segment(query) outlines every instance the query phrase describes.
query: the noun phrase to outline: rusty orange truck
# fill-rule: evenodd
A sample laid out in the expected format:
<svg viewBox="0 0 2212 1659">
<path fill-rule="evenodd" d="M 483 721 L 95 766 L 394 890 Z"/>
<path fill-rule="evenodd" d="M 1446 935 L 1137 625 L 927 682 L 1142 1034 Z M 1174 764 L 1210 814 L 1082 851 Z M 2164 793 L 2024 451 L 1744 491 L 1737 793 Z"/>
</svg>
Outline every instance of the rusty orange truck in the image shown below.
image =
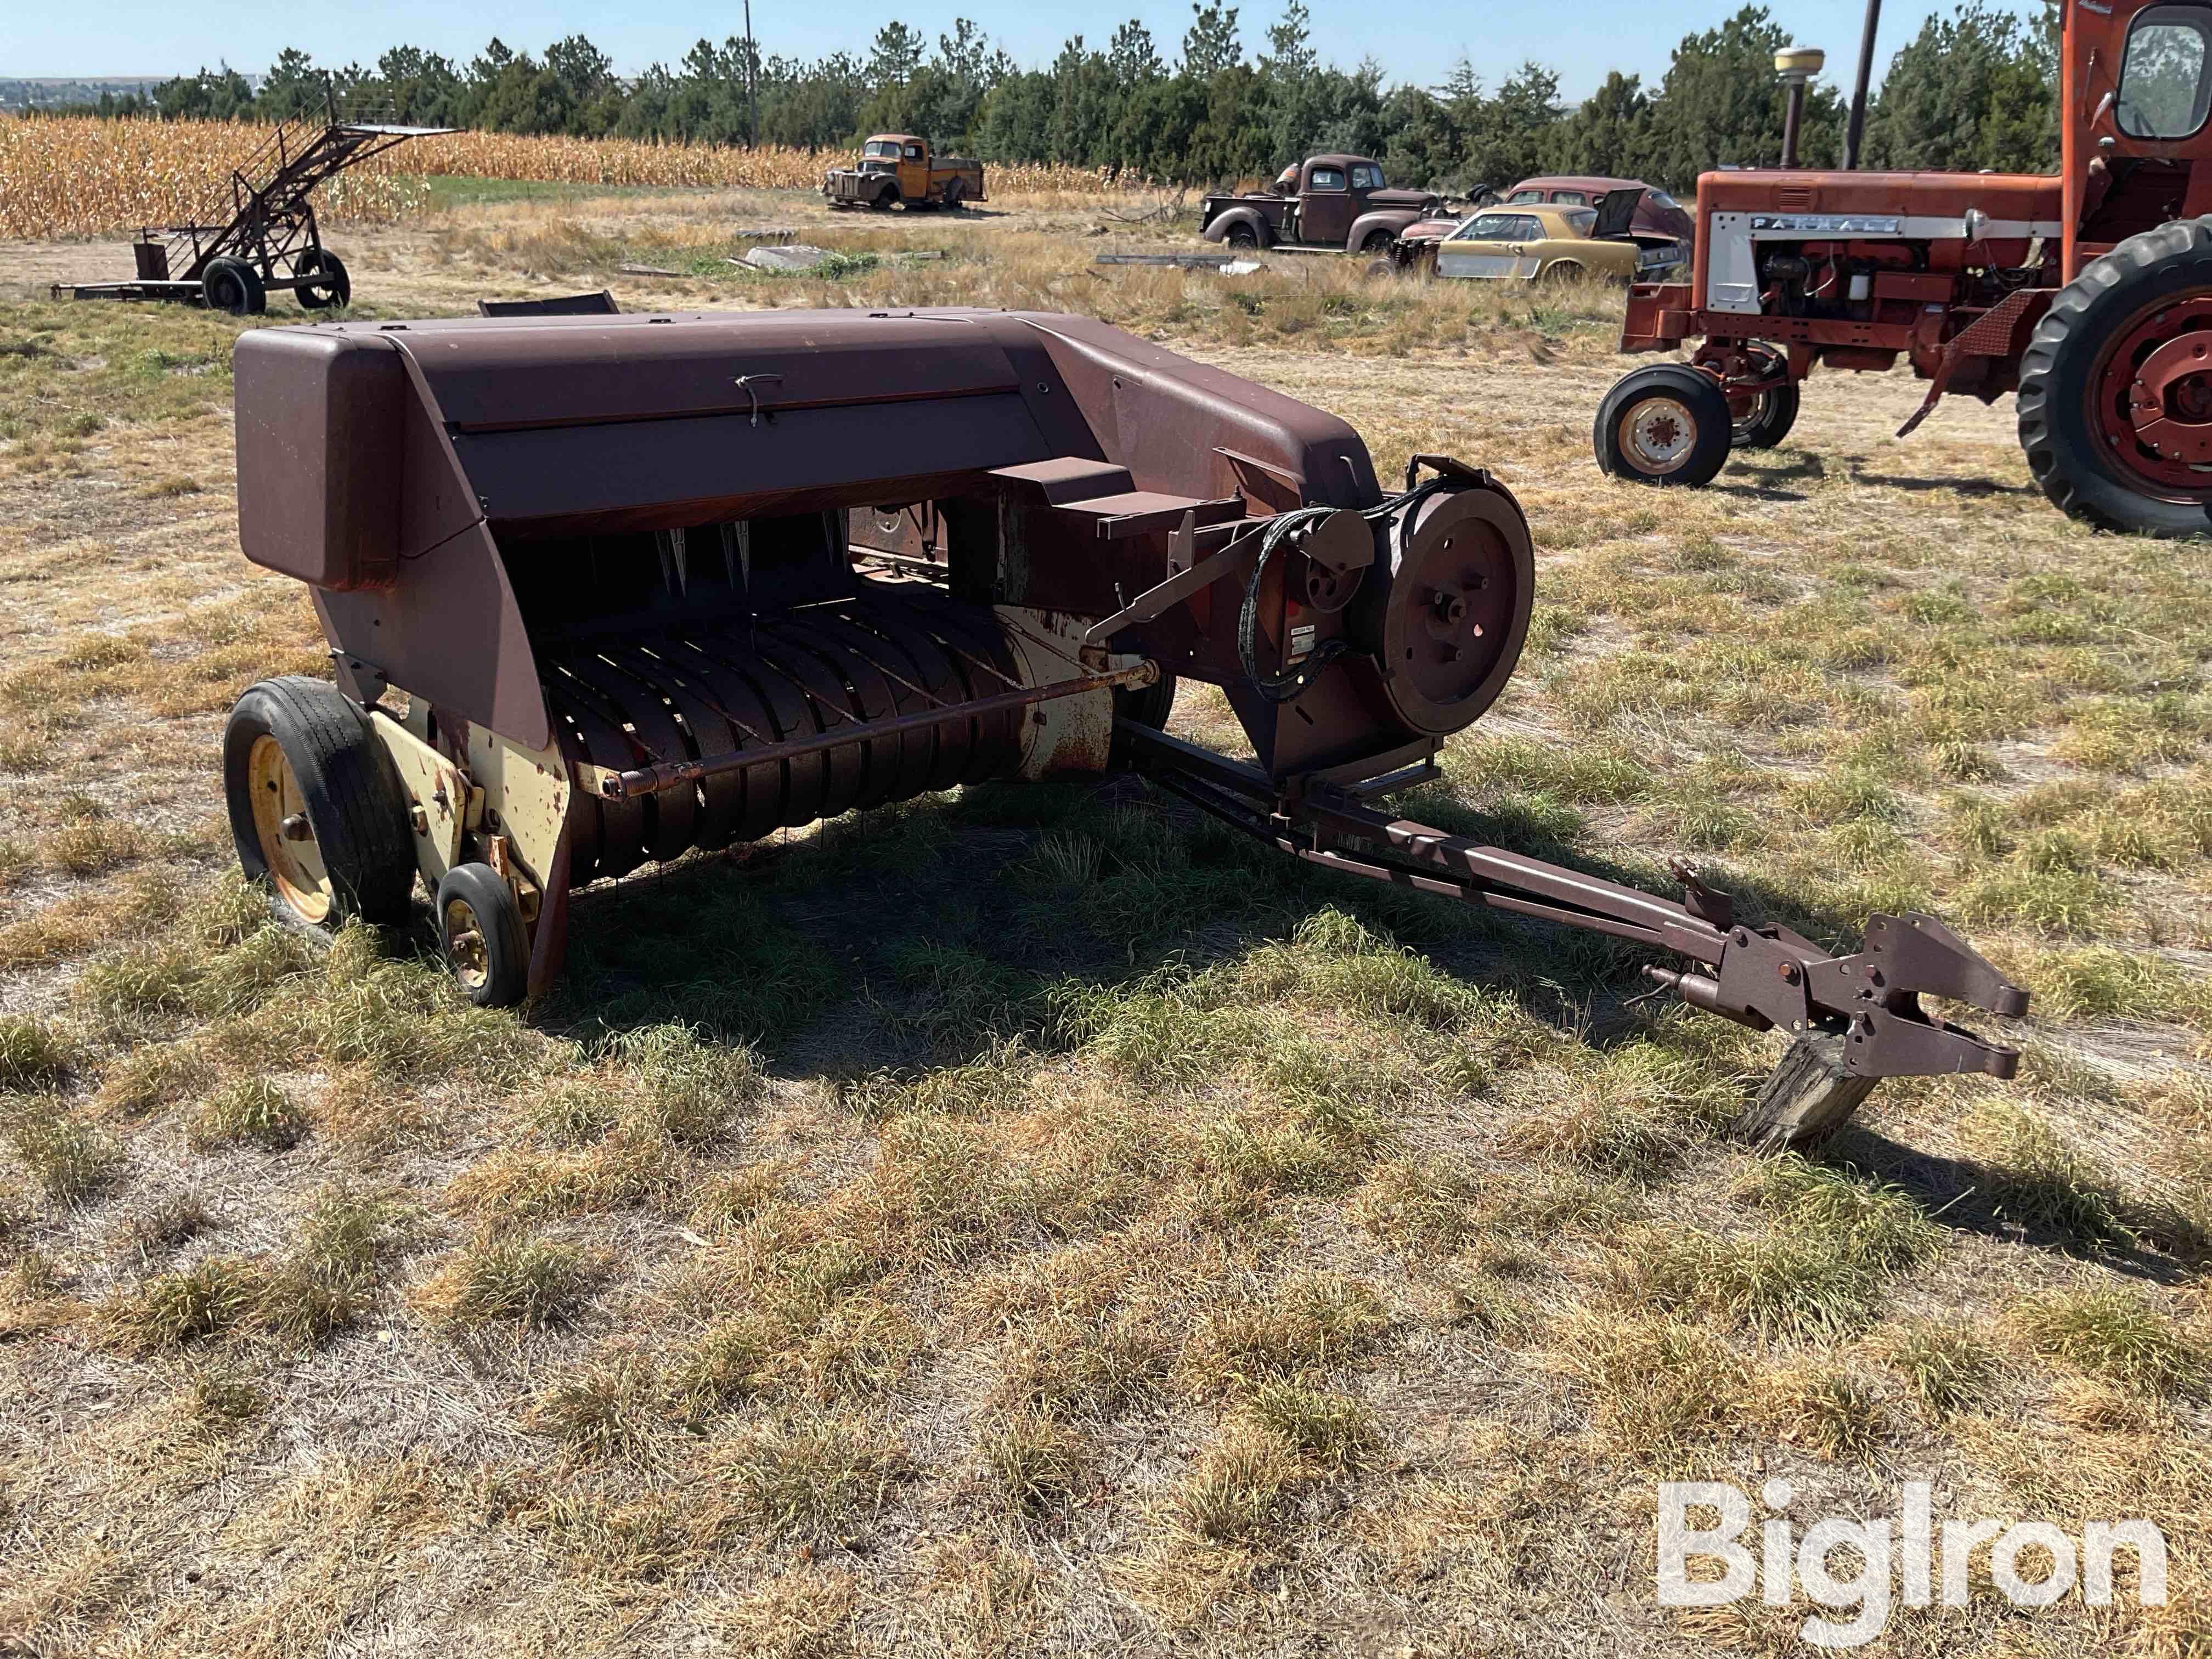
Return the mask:
<svg viewBox="0 0 2212 1659">
<path fill-rule="evenodd" d="M 825 173 L 823 191 L 831 208 L 888 210 L 896 207 L 959 209 L 963 204 L 986 200 L 982 167 L 978 161 L 936 154 L 927 139 L 908 134 L 877 134 L 866 140 L 858 167 L 831 169 Z"/>
</svg>

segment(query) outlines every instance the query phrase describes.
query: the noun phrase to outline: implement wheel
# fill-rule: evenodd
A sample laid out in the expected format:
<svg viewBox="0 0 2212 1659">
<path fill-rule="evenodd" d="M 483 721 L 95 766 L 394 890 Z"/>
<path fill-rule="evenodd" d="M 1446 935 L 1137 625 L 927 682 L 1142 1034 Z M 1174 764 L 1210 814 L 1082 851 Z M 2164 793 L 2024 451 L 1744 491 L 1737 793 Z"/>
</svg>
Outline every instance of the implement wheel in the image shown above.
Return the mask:
<svg viewBox="0 0 2212 1659">
<path fill-rule="evenodd" d="M 1796 1040 L 1735 1125 L 1735 1133 L 1759 1151 L 1776 1152 L 1808 1148 L 1832 1135 L 1846 1122 L 1871 1092 L 1877 1079 L 1850 1073 L 1843 1066 L 1844 1038 L 1823 1033 L 1802 1036 Z"/>
<path fill-rule="evenodd" d="M 523 921 L 514 893 L 504 878 L 484 863 L 470 861 L 453 867 L 439 883 L 435 903 L 442 950 L 458 985 L 477 1006 L 508 1007 L 522 1001 L 527 988 L 529 955 Z"/>
<path fill-rule="evenodd" d="M 1594 425 L 1593 443 L 1601 468 L 1608 475 L 1661 486 L 1703 486 L 1717 475 L 1729 455 L 1733 423 L 1728 398 L 1713 378 L 1686 365 L 1666 364 L 1636 370 L 1618 381 L 1601 402 Z"/>
<path fill-rule="evenodd" d="M 264 313 L 266 307 L 266 289 L 258 274 L 243 261 L 225 258 L 210 261 L 203 273 L 204 301 L 209 308 L 242 317 Z"/>
<path fill-rule="evenodd" d="M 227 804 L 240 864 L 248 878 L 266 884 L 283 913 L 300 922 L 320 927 L 355 918 L 377 922 L 396 921 L 406 914 L 416 869 L 404 790 L 387 751 L 361 710 L 330 684 L 303 677 L 288 677 L 257 684 L 239 698 L 226 725 L 223 751 Z"/>
<path fill-rule="evenodd" d="M 2106 528 L 2163 537 L 2212 534 L 2212 219 L 2180 220 L 2129 238 L 2088 265 L 2056 296 L 2023 355 L 2016 403 L 2021 443 L 2045 495 L 2068 514 Z"/>
<path fill-rule="evenodd" d="M 349 275 L 343 261 L 335 254 L 325 250 L 311 253 L 303 259 L 296 273 L 303 281 L 294 293 L 301 307 L 314 311 L 349 305 L 351 294 Z M 314 279 L 312 283 L 304 280 L 312 275 Z"/>
</svg>

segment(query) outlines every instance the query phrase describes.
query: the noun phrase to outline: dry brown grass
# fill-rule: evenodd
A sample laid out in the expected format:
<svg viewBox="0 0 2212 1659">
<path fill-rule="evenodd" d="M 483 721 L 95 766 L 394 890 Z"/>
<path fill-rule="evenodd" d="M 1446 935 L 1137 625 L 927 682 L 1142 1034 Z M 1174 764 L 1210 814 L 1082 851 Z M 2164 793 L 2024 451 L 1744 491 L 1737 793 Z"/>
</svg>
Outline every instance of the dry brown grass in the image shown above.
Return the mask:
<svg viewBox="0 0 2212 1659">
<path fill-rule="evenodd" d="M 1246 279 L 1091 266 L 1098 202 L 1043 197 L 996 218 L 830 222 L 801 198 L 577 191 L 462 207 L 347 239 L 366 313 L 460 312 L 477 295 L 614 283 L 624 306 L 978 303 L 1087 310 L 1345 415 L 1389 471 L 1432 448 L 1497 468 L 1530 512 L 1540 553 L 1540 620 L 1517 684 L 1411 811 L 1663 889 L 1665 854 L 1695 855 L 1761 913 L 1836 939 L 1880 905 L 1954 915 L 2039 994 L 2021 1081 L 1888 1085 L 1826 1163 L 1754 1166 L 1721 1133 L 1772 1051 L 1737 1028 L 1622 1007 L 1638 985 L 1618 951 L 1306 875 L 1128 788 L 978 792 L 673 872 L 580 904 L 573 998 L 543 1027 L 462 1008 L 409 940 L 351 933 L 310 951 L 235 888 L 208 759 L 228 698 L 260 673 L 317 671 L 320 641 L 301 592 L 237 556 L 228 445 L 228 320 L 192 312 L 0 303 L 0 1637 L 44 1651 L 317 1652 L 374 1629 L 421 1650 L 855 1652 L 1787 1651 L 1803 1607 L 1675 1619 L 1650 1605 L 1650 1486 L 1668 1475 L 1796 1483 L 1799 1511 L 1891 1512 L 1898 1480 L 1936 1474 L 1959 1515 L 2149 1516 L 2172 1544 L 2175 1604 L 2164 1611 L 1903 1613 L 1879 1653 L 2187 1651 L 2204 1639 L 2212 1482 L 2203 1241 L 2212 1221 L 2210 601 L 2204 550 L 2088 536 L 2043 506 L 1996 412 L 1951 403 L 1905 447 L 1885 436 L 1917 394 L 1895 380 L 1816 379 L 1796 438 L 1687 497 L 1604 484 L 1586 449 L 1619 299 L 1370 283 L 1346 262 L 1289 261 Z M 850 256 L 828 280 L 730 275 L 731 223 L 794 222 Z M 1189 690 L 1178 728 L 1233 744 L 1223 700 Z M 616 918 L 653 953 L 595 958 Z"/>
</svg>

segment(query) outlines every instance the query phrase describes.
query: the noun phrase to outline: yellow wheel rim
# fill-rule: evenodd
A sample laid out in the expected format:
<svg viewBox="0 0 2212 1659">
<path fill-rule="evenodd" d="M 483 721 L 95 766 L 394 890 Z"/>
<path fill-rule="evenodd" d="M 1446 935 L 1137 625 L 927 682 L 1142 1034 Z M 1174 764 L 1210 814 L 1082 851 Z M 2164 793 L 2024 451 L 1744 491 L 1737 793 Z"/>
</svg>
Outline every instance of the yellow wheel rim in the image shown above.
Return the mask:
<svg viewBox="0 0 2212 1659">
<path fill-rule="evenodd" d="M 489 978 L 489 955 L 481 927 L 473 908 L 465 899 L 449 899 L 443 907 L 441 919 L 447 956 L 458 981 L 471 994 L 483 987 Z"/>
<path fill-rule="evenodd" d="M 319 924 L 328 918 L 335 903 L 335 890 L 306 813 L 305 800 L 293 770 L 274 736 L 264 733 L 255 738 L 248 759 L 248 779 L 257 841 L 270 878 L 283 902 L 305 921 Z"/>
</svg>

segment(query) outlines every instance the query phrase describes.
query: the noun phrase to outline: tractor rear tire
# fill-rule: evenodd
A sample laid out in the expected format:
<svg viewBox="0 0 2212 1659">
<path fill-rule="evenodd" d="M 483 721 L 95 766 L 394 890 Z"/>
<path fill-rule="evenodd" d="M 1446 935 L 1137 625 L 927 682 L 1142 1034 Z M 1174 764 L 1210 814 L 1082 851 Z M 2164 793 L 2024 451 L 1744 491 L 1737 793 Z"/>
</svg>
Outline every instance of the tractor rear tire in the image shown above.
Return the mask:
<svg viewBox="0 0 2212 1659">
<path fill-rule="evenodd" d="M 407 797 L 388 750 L 370 726 L 368 717 L 331 684 L 306 677 L 290 676 L 259 682 L 240 696 L 228 719 L 223 738 L 223 769 L 229 820 L 240 866 L 247 879 L 268 885 L 287 920 L 316 927 L 356 918 L 379 923 L 398 922 L 407 914 L 417 869 Z"/>
<path fill-rule="evenodd" d="M 1729 459 L 1733 425 L 1726 396 L 1711 376 L 1681 364 L 1663 364 L 1635 370 L 1618 381 L 1601 401 L 1594 425 L 1593 441 L 1599 465 L 1607 475 L 1657 486 L 1698 487 L 1709 483 Z"/>
<path fill-rule="evenodd" d="M 203 271 L 203 293 L 206 307 L 240 317 L 262 313 L 266 309 L 266 289 L 258 274 L 243 261 L 226 258 L 211 260 Z"/>
<path fill-rule="evenodd" d="M 1874 1089 L 1877 1079 L 1852 1074 L 1843 1065 L 1844 1037 L 1821 1033 L 1797 1037 L 1735 1126 L 1735 1134 L 1759 1151 L 1776 1152 L 1806 1149 L 1831 1136 L 1849 1120 Z"/>
<path fill-rule="evenodd" d="M 2160 460 L 2129 441 L 2130 392 L 2140 367 L 2161 347 L 2193 331 L 2212 344 L 2212 217 L 2177 221 L 2126 239 L 2061 290 L 2036 328 L 2021 361 L 2016 402 L 2020 440 L 2032 471 L 2050 501 L 2070 515 L 2107 529 L 2164 538 L 2212 534 L 2212 467 Z M 2193 377 L 2191 426 L 2212 426 L 2201 416 L 2212 410 L 2212 374 Z M 2172 473 L 2201 471 L 2202 486 L 2172 477 Z M 2156 330 L 2170 315 L 2179 319 L 2165 338 Z M 2132 339 L 2142 341 L 2123 362 L 2117 356 Z M 2170 475 L 2162 479 L 2145 469 L 2163 465 Z"/>
<path fill-rule="evenodd" d="M 294 292 L 302 308 L 317 311 L 349 305 L 351 292 L 349 271 L 340 257 L 325 250 L 309 255 L 303 269 L 295 273 L 303 279 L 313 276 L 312 283 L 304 280 Z"/>
</svg>

